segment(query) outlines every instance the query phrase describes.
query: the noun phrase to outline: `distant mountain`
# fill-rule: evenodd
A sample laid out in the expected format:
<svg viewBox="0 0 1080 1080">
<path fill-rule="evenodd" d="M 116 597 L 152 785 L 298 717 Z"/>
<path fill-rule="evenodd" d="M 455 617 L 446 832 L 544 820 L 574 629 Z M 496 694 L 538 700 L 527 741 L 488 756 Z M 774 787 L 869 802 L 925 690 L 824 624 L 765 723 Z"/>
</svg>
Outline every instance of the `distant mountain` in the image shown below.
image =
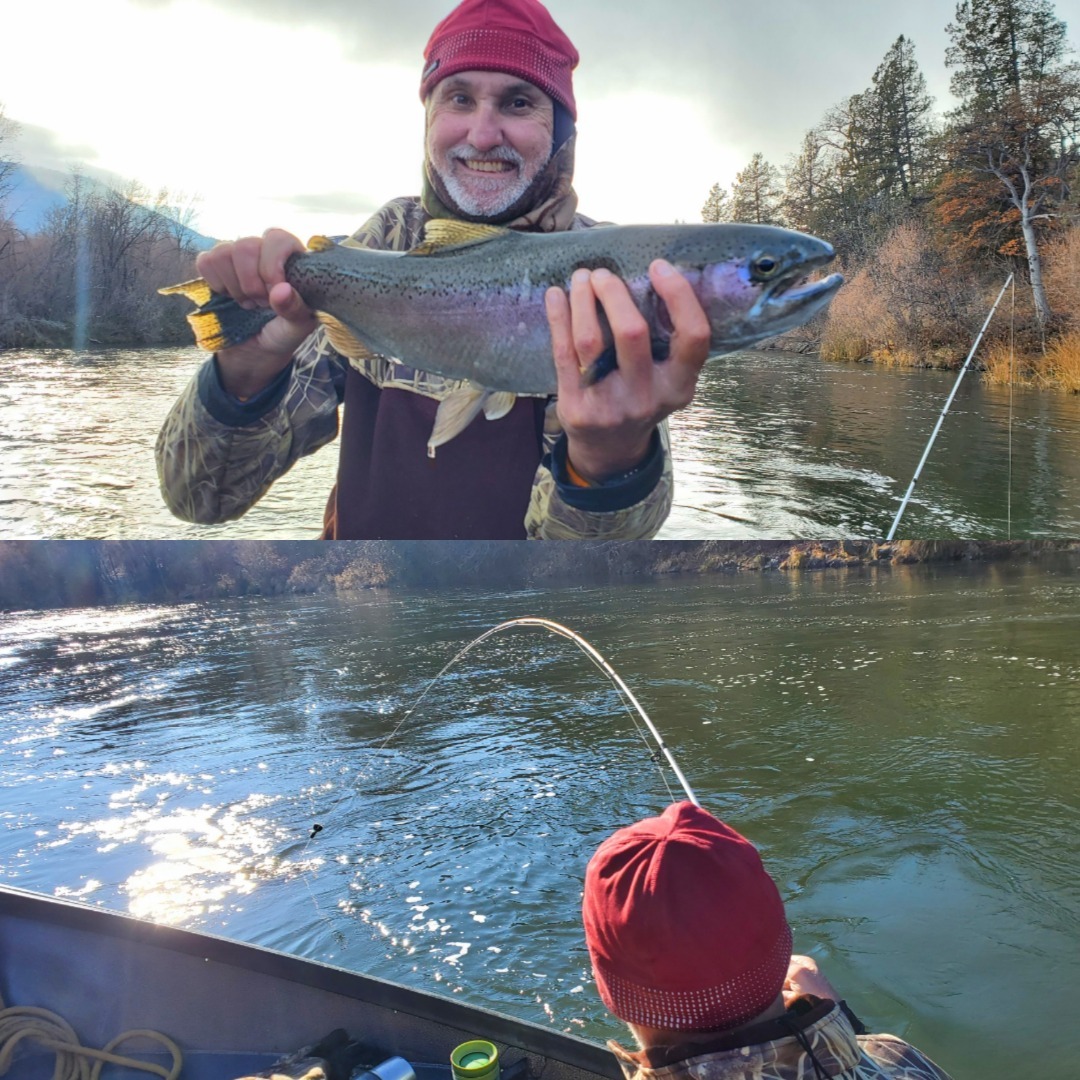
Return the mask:
<svg viewBox="0 0 1080 1080">
<path fill-rule="evenodd" d="M 12 189 L 5 203 L 5 208 L 21 231 L 30 234 L 38 232 L 44 227 L 50 212 L 67 204 L 66 188 L 72 178 L 70 173 L 38 166 L 16 165 L 14 172 Z M 194 230 L 186 229 L 190 244 L 197 250 L 205 250 L 213 246 L 216 241 Z M 85 174 L 82 179 L 90 191 L 105 191 L 110 187 L 105 182 Z"/>
</svg>

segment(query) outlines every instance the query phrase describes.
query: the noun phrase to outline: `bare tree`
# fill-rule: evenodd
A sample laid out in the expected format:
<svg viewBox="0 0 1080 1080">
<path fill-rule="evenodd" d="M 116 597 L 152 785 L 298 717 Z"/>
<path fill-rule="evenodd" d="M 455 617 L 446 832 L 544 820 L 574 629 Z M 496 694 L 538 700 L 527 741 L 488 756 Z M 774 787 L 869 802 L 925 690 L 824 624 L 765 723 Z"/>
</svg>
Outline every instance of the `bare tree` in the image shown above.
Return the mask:
<svg viewBox="0 0 1080 1080">
<path fill-rule="evenodd" d="M 1071 179 L 1080 160 L 1080 67 L 1069 61 L 1064 22 L 1056 18 L 1050 0 L 961 0 L 956 9 L 956 21 L 947 28 L 953 43 L 947 54 L 946 63 L 955 69 L 951 87 L 962 103 L 951 115 L 946 145 L 957 182 L 968 172 L 992 178 L 1009 215 L 1018 225 L 1038 324 L 1044 328 L 1052 315 L 1043 282 L 1039 239 L 1070 194 Z"/>
</svg>

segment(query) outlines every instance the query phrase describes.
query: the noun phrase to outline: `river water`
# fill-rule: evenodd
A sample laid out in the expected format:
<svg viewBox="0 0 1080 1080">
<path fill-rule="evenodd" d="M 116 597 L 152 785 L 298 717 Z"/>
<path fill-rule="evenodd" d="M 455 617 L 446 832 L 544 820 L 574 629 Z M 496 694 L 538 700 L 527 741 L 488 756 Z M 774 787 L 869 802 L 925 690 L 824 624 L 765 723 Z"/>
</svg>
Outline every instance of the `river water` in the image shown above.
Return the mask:
<svg viewBox="0 0 1080 1080">
<path fill-rule="evenodd" d="M 383 592 L 347 598 L 281 599 L 0 614 L 0 878 L 16 885 L 326 960 L 596 1038 L 619 1034 L 594 993 L 579 921 L 581 881 L 588 855 L 610 830 L 664 807 L 676 782 L 658 768 L 613 688 L 571 643 L 538 630 L 511 630 L 487 640 L 452 668 L 410 713 L 429 680 L 474 636 L 508 617 L 538 613 L 582 631 L 624 677 L 657 723 L 702 802 L 756 841 L 786 900 L 798 951 L 812 953 L 869 1026 L 909 1038 L 961 1078 L 1075 1077 L 1073 981 L 1080 935 L 1080 728 L 1080 576 L 1075 562 L 711 577 L 626 585 L 509 592 Z"/>
<path fill-rule="evenodd" d="M 749 352 L 711 362 L 692 406 L 672 419 L 677 502 L 661 539 L 868 538 L 885 536 L 955 378 L 955 373 L 822 363 L 817 357 Z M 168 408 L 202 360 L 197 350 L 144 349 L 75 354 L 68 351 L 0 352 L 0 538 L 315 538 L 336 468 L 336 444 L 298 465 L 241 521 L 210 529 L 174 520 L 160 500 L 153 460 L 153 442 Z M 1017 389 L 1013 396 L 969 374 L 958 393 L 897 535 L 918 538 L 1072 538 L 1080 535 L 1080 396 Z"/>
</svg>

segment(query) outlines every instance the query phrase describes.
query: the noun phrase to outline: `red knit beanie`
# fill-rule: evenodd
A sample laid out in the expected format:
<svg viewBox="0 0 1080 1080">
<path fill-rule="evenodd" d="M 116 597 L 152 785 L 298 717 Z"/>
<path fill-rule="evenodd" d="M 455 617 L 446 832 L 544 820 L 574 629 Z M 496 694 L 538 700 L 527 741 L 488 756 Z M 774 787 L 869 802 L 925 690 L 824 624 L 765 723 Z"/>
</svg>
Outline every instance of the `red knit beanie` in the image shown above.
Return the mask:
<svg viewBox="0 0 1080 1080">
<path fill-rule="evenodd" d="M 467 70 L 496 71 L 520 77 L 536 86 L 565 107 L 576 121 L 576 109 L 572 84 L 572 72 L 580 59 L 577 50 L 538 0 L 464 0 L 433 31 L 424 52 L 425 62 L 420 91 L 421 100 L 425 100 L 433 87 L 448 76 Z"/>
<path fill-rule="evenodd" d="M 600 845 L 586 870 L 583 909 L 585 932 L 598 990 L 609 1011 L 625 1022 L 675 1031 L 711 1031 L 738 1027 L 762 1013 L 781 993 L 791 954 L 792 940 L 780 895 L 754 847 L 736 831 L 689 801 L 670 806 L 660 817 L 646 819 L 621 830 Z"/>
</svg>

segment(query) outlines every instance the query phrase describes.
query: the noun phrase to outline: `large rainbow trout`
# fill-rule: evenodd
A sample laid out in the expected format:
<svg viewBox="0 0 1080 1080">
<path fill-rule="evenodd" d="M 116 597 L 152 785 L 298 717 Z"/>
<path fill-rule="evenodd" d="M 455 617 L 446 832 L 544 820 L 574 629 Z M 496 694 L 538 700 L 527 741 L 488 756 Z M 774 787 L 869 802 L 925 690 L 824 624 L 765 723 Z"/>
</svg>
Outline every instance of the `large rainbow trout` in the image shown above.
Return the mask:
<svg viewBox="0 0 1080 1080">
<path fill-rule="evenodd" d="M 413 367 L 471 384 L 442 403 L 429 449 L 449 440 L 483 410 L 490 420 L 506 414 L 517 394 L 550 395 L 557 387 L 544 294 L 553 285 L 568 289 L 571 276 L 577 268 L 606 268 L 624 280 L 650 327 L 655 359 L 666 359 L 672 330 L 668 311 L 649 283 L 648 268 L 653 259 L 666 258 L 689 280 L 711 323 L 711 356 L 729 353 L 802 324 L 826 306 L 844 280 L 837 274 L 807 282 L 808 274 L 834 259 L 832 246 L 815 237 L 775 227 L 738 224 L 603 226 L 577 231 L 537 234 L 435 218 L 427 225 L 423 242 L 407 253 L 370 251 L 314 237 L 307 252 L 289 257 L 285 277 L 325 324 L 332 344 L 346 357 L 387 356 Z M 189 316 L 199 345 L 214 352 L 253 337 L 273 315 L 269 310 L 246 310 L 198 280 L 160 290 L 189 296 L 199 307 Z M 600 312 L 607 349 L 582 377 L 595 383 L 616 367 L 610 331 Z"/>
</svg>

